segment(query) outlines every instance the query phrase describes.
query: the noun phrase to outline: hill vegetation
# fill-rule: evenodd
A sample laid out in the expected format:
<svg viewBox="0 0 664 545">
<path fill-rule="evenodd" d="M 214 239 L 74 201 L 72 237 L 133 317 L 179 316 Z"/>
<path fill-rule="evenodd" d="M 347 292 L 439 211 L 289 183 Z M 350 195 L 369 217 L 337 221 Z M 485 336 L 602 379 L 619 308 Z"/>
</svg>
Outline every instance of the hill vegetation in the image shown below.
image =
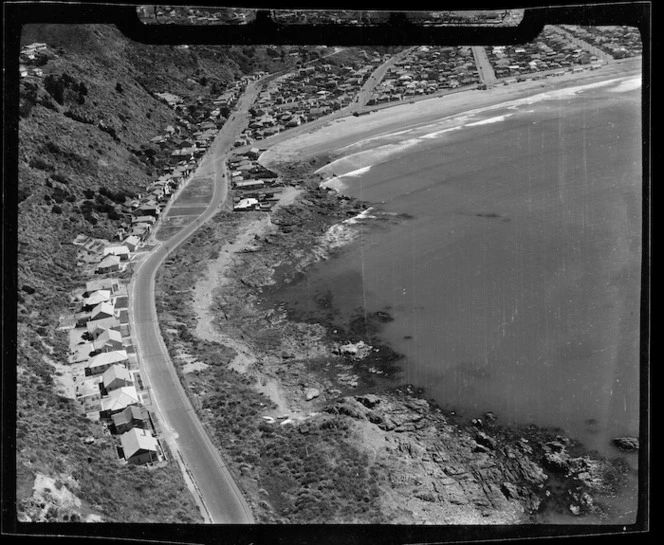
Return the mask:
<svg viewBox="0 0 664 545">
<path fill-rule="evenodd" d="M 177 94 L 188 100 L 221 94 L 228 83 L 251 70 L 284 68 L 292 59 L 270 56 L 263 50 L 254 51 L 251 62 L 241 48 L 148 46 L 129 41 L 113 27 L 94 25 L 31 25 L 24 28 L 20 45 L 42 42 L 48 47 L 45 61 L 40 61 L 43 76 L 20 79 L 19 113 L 17 323 L 17 502 L 20 521 L 56 521 L 85 520 L 177 522 L 201 521 L 201 516 L 175 462 L 157 470 L 118 465 L 115 450 L 99 425 L 86 419 L 79 403 L 64 396 L 58 385 L 58 366 L 67 364 L 68 348 L 67 332 L 56 330 L 60 315 L 72 308 L 71 290 L 83 287 L 87 279 L 77 267 L 77 248 L 71 243 L 79 233 L 110 240 L 123 214 L 122 203 L 143 190 L 157 175 L 152 164 L 135 151 L 168 126 L 184 122 L 180 115 L 154 95 L 165 92 Z M 55 488 L 36 485 L 45 480 L 55 483 Z"/>
</svg>

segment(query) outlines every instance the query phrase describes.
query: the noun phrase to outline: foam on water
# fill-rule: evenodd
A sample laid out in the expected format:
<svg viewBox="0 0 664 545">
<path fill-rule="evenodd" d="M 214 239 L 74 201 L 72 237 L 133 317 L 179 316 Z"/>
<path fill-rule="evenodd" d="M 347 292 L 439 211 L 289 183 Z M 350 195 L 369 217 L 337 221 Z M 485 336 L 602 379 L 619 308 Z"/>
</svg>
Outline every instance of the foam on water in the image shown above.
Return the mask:
<svg viewBox="0 0 664 545">
<path fill-rule="evenodd" d="M 481 125 L 497 123 L 503 121 L 509 117 L 516 114 L 504 114 L 506 115 L 497 116 L 485 119 L 471 123 L 464 125 L 467 127 L 482 126 Z"/>
</svg>

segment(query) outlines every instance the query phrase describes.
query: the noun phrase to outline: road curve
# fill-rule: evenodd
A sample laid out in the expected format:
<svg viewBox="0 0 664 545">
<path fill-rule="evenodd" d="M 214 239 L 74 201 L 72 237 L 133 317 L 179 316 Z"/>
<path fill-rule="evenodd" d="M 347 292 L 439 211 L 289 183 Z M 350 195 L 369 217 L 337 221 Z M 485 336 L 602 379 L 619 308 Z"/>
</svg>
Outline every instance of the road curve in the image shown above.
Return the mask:
<svg viewBox="0 0 664 545">
<path fill-rule="evenodd" d="M 254 519 L 247 503 L 223 460 L 207 434 L 181 384 L 159 330 L 154 294 L 156 272 L 165 259 L 203 224 L 215 214 L 227 199 L 228 191 L 225 158 L 246 118 L 247 112 L 257 92 L 257 82 L 252 82 L 239 100 L 235 112 L 219 133 L 194 176 L 214 176 L 214 195 L 208 207 L 199 217 L 165 242 L 158 244 L 142 261 L 135 271 L 129 288 L 130 316 L 135 344 L 141 370 L 147 379 L 150 389 L 153 408 L 164 428 L 163 432 L 175 455 L 183 461 L 197 489 L 210 521 L 214 523 L 253 523 Z"/>
</svg>

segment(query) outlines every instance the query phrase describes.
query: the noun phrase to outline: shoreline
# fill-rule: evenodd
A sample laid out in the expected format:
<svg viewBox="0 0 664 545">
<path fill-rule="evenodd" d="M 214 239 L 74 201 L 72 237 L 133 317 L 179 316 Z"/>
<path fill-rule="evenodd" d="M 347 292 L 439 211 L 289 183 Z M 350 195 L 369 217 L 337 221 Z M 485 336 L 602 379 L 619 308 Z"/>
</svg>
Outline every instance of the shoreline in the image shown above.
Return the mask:
<svg viewBox="0 0 664 545">
<path fill-rule="evenodd" d="M 631 59 L 624 62 L 606 65 L 598 70 L 578 73 L 568 73 L 563 76 L 541 80 L 529 80 L 509 85 L 497 85 L 485 90 L 472 89 L 441 97 L 426 98 L 412 104 L 407 102 L 399 103 L 364 116 L 354 117 L 350 115 L 332 120 L 307 132 L 288 138 L 287 132 L 279 136 L 275 143 L 256 141 L 255 146 L 265 145 L 268 149 L 259 157 L 259 162 L 268 168 L 284 162 L 304 162 L 323 153 L 334 160 L 344 156 L 343 148 L 357 146 L 359 142 L 366 142 L 371 150 L 371 142 L 391 133 L 404 133 L 414 130 L 423 125 L 429 125 L 477 110 L 498 109 L 511 102 L 523 100 L 538 94 L 556 92 L 579 86 L 598 84 L 614 79 L 634 77 L 641 74 L 641 59 Z M 345 173 L 368 166 L 361 162 L 351 164 Z"/>
<path fill-rule="evenodd" d="M 316 296 L 312 320 L 292 320 L 282 304 L 279 309 L 264 303 L 265 296 L 277 293 L 287 276 L 305 275 L 307 267 L 334 254 L 332 243 L 325 247 L 325 236 L 332 228 L 367 213 L 368 204 L 319 187 L 324 175 L 314 173 L 334 157 L 334 145 L 368 133 L 356 128 L 320 144 L 313 140 L 305 149 L 290 141 L 288 153 L 266 151 L 265 163 L 298 189 L 298 195 L 269 213 L 219 214 L 201 237 L 202 249 L 193 241 L 179 253 L 189 254 L 189 266 L 202 260 L 205 270 L 179 276 L 185 283 L 184 312 L 160 297 L 160 321 L 168 347 L 179 347 L 173 359 L 203 421 L 228 461 L 259 522 L 310 522 L 320 520 L 340 522 L 367 522 L 363 517 L 321 514 L 290 500 L 296 489 L 283 482 L 283 470 L 277 471 L 266 461 L 295 472 L 294 466 L 312 456 L 306 446 L 310 440 L 325 445 L 324 451 L 334 453 L 350 450 L 353 458 L 365 456 L 369 467 L 357 478 L 356 488 L 368 487 L 372 492 L 355 500 L 367 508 L 367 518 L 395 523 L 462 524 L 514 524 L 543 521 L 542 517 L 600 523 L 610 515 L 605 506 L 625 484 L 629 470 L 617 456 L 609 459 L 590 452 L 558 430 L 532 426 L 500 426 L 491 412 L 471 422 L 424 399 L 424 391 L 386 381 L 378 386 L 360 354 L 373 341 L 366 328 L 361 336 L 347 329 L 335 336 L 325 324 L 334 324 L 334 311 L 323 297 Z M 241 395 L 225 387 L 225 410 L 209 412 L 217 403 L 213 389 L 223 382 L 239 384 Z M 291 455 L 274 459 L 273 441 L 289 440 Z M 317 140 L 326 140 L 325 128 L 316 130 Z M 384 132 L 387 122 L 366 130 Z M 340 473 L 332 489 L 345 486 Z M 241 417 L 243 433 L 232 423 Z M 239 405 L 231 414 L 226 414 L 231 403 Z"/>
<path fill-rule="evenodd" d="M 220 447 L 236 460 L 226 445 L 233 436 L 234 446 L 245 450 L 259 440 L 268 449 L 272 432 L 305 441 L 320 437 L 332 451 L 349 448 L 372 461 L 372 478 L 377 484 L 375 511 L 398 523 L 460 524 L 514 524 L 537 521 L 539 511 L 552 509 L 560 516 L 602 519 L 601 498 L 619 487 L 625 469 L 610 460 L 595 457 L 556 430 L 525 426 L 518 429 L 496 425 L 493 415 L 486 415 L 485 422 L 469 422 L 423 398 L 424 392 L 386 380 L 380 385 L 372 381 L 366 362 L 353 351 L 343 352 L 338 348 L 372 338 L 347 331 L 331 339 L 328 328 L 315 321 L 291 321 L 282 308 L 267 308 L 260 304 L 267 291 L 277 290 L 284 276 L 273 272 L 289 257 L 307 267 L 307 255 L 330 226 L 366 212 L 366 204 L 318 188 L 316 180 L 302 174 L 317 164 L 290 168 L 310 180 L 295 202 L 266 217 L 258 213 L 218 217 L 233 224 L 233 234 L 224 229 L 217 237 L 207 234 L 205 245 L 215 255 L 191 286 L 192 300 L 184 324 L 206 338 L 194 341 L 174 359 L 195 397 L 203 419 Z M 232 376 L 240 380 L 263 401 L 253 403 L 243 427 L 258 426 L 254 441 L 220 431 L 219 417 L 205 413 L 208 403 L 196 384 L 225 380 Z M 263 463 L 252 462 L 250 471 L 243 461 L 234 470 L 260 522 L 278 520 L 279 508 L 266 500 L 261 490 L 266 490 L 271 498 L 276 489 L 264 488 L 265 473 L 278 480 Z M 224 350 L 226 364 L 206 362 L 206 354 L 218 343 Z M 348 427 L 351 437 L 327 438 L 329 422 Z M 212 313 L 205 309 L 210 283 L 220 282 L 211 298 Z M 323 299 L 317 298 L 318 314 L 334 314 Z M 175 323 L 172 317 L 159 316 L 164 328 Z M 191 356 L 206 365 L 191 368 Z M 208 251 L 193 245 L 188 250 L 197 254 Z M 244 367 L 237 365 L 238 354 L 248 364 Z M 172 345 L 173 335 L 166 330 L 167 344 Z M 299 513 L 287 521 L 302 521 Z M 246 478 L 251 471 L 257 471 L 256 478 Z M 394 481 L 394 474 L 408 477 Z M 205 350 L 195 349 L 201 341 Z"/>
</svg>

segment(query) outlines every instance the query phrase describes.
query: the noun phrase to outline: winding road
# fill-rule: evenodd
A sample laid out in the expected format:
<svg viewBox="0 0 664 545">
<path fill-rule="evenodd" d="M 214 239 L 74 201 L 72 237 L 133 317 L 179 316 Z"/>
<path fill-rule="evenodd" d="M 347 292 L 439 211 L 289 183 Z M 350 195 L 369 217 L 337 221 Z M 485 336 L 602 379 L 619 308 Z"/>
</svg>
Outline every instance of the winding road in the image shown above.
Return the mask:
<svg viewBox="0 0 664 545">
<path fill-rule="evenodd" d="M 196 413 L 178 377 L 159 329 L 155 301 L 155 279 L 157 271 L 170 254 L 182 244 L 208 220 L 220 210 L 227 200 L 229 175 L 225 162 L 237 136 L 248 123 L 248 111 L 264 82 L 274 78 L 274 74 L 248 85 L 232 114 L 221 130 L 187 185 L 194 184 L 201 178 L 213 178 L 213 196 L 205 211 L 166 240 L 159 241 L 153 232 L 155 247 L 136 265 L 129 288 L 130 324 L 142 374 L 150 389 L 151 407 L 160 425 L 160 438 L 165 441 L 174 457 L 180 462 L 207 520 L 213 523 L 254 523 L 252 512 L 219 452 L 212 442 Z M 395 61 L 407 54 L 407 50 L 390 59 L 375 71 L 360 92 L 357 102 L 323 121 L 349 113 L 364 106 L 374 88 Z M 167 219 L 178 203 L 179 191 L 162 214 Z M 313 130 L 314 122 L 298 130 Z M 286 137 L 291 138 L 296 131 L 288 131 Z"/>
<path fill-rule="evenodd" d="M 166 241 L 158 244 L 141 262 L 135 270 L 129 287 L 130 313 L 134 342 L 142 373 L 150 387 L 153 411 L 161 425 L 161 437 L 168 444 L 173 455 L 184 464 L 187 472 L 194 484 L 209 521 L 213 523 L 254 523 L 252 513 L 226 465 L 206 432 L 180 382 L 159 330 L 154 295 L 156 272 L 166 258 L 222 207 L 228 196 L 228 175 L 225 164 L 226 155 L 246 121 L 247 113 L 258 91 L 258 82 L 251 82 L 240 99 L 234 113 L 221 130 L 194 175 L 192 182 L 197 177 L 214 177 L 214 193 L 210 204 L 200 216 Z"/>
</svg>

